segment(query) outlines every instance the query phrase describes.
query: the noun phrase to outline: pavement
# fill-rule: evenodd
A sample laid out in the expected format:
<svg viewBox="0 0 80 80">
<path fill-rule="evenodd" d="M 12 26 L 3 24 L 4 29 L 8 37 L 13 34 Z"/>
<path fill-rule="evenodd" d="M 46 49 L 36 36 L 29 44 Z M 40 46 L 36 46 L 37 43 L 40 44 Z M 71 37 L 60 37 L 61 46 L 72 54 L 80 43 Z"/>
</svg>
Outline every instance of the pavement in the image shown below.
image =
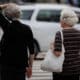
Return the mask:
<svg viewBox="0 0 80 80">
<path fill-rule="evenodd" d="M 42 53 L 38 53 L 40 54 L 38 55 L 36 60 L 34 61 L 33 66 L 33 74 L 31 79 L 28 80 L 52 80 L 52 73 L 44 71 L 43 72 L 40 68 L 42 62 L 44 58 L 46 53 L 44 52 L 40 52 Z M 78 79 L 80 80 L 80 78 Z M 26 80 L 27 80 L 27 79 L 26 78 Z"/>
<path fill-rule="evenodd" d="M 43 60 L 45 56 L 46 52 L 40 52 L 37 56 L 37 60 Z"/>
<path fill-rule="evenodd" d="M 44 71 L 41 70 L 40 67 L 45 55 L 45 53 L 41 53 L 37 56 L 37 60 L 34 61 L 33 66 L 33 74 L 31 79 L 29 80 L 52 80 L 52 73 Z M 25 79 L 27 80 L 27 78 Z"/>
</svg>

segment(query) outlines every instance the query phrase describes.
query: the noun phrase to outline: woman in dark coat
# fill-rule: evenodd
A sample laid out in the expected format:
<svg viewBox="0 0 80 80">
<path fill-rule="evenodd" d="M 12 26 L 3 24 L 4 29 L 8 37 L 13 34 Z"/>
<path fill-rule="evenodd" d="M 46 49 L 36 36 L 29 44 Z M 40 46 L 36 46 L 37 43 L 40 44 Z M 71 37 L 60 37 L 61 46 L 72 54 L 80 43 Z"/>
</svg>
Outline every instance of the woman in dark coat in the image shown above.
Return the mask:
<svg viewBox="0 0 80 80">
<path fill-rule="evenodd" d="M 69 80 L 67 79 L 74 80 L 79 80 L 80 70 L 80 53 L 79 55 L 80 49 L 80 31 L 75 29 L 75 28 L 72 27 L 78 22 L 78 18 L 75 12 L 69 9 L 66 10 L 66 9 L 62 11 L 61 14 L 61 19 L 60 17 L 61 25 L 62 29 L 63 27 L 62 33 L 63 31 L 63 42 L 65 50 L 65 51 L 64 55 L 65 53 L 65 58 L 63 66 L 63 71 L 60 73 L 53 73 L 53 80 Z M 62 44 L 61 33 L 58 31 L 56 34 L 54 45 L 54 51 L 56 56 L 59 57 L 61 53 L 62 49 Z"/>
<path fill-rule="evenodd" d="M 9 3 L 11 4 L 1 5 L 0 6 L 0 25 L 2 28 L 4 32 L 1 43 L 1 51 L 2 53 L 1 58 L 2 66 L 2 70 L 1 74 L 2 80 L 25 80 L 25 71 L 27 75 L 27 77 L 31 77 L 32 73 L 32 65 L 34 57 L 34 52 L 33 39 L 33 35 L 31 30 L 29 26 L 23 24 L 19 21 L 20 13 L 19 7 L 15 4 L 13 4 Z M 30 54 L 28 56 L 28 53 L 27 49 L 29 49 Z"/>
</svg>

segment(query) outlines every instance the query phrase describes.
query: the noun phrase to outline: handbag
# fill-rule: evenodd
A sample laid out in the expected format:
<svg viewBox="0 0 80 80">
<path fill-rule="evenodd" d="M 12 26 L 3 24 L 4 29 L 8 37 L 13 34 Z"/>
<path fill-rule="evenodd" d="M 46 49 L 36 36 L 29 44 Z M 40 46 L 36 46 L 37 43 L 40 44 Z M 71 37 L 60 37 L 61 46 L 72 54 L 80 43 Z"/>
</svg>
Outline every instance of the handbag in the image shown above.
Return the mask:
<svg viewBox="0 0 80 80">
<path fill-rule="evenodd" d="M 47 52 L 45 57 L 41 64 L 41 68 L 43 71 L 56 72 L 62 72 L 63 68 L 64 58 L 64 53 L 65 51 L 63 43 L 63 35 L 62 31 L 59 32 L 61 32 L 62 46 L 62 52 L 60 56 L 59 57 L 55 56 L 55 55 L 50 48 L 48 51 L 49 52 Z"/>
<path fill-rule="evenodd" d="M 26 77 L 25 80 L 29 80 L 31 79 Z"/>
</svg>

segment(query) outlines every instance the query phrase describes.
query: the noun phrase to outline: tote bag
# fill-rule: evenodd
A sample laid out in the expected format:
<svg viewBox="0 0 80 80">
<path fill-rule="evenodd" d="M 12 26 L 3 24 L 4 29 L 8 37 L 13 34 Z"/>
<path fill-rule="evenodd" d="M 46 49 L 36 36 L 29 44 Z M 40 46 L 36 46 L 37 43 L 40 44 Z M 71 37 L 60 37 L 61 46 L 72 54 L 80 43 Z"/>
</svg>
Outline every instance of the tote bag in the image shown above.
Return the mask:
<svg viewBox="0 0 80 80">
<path fill-rule="evenodd" d="M 45 57 L 43 61 L 42 60 L 41 68 L 42 70 L 52 72 L 62 72 L 64 60 L 64 51 L 65 53 L 64 45 L 62 44 L 62 52 L 60 56 L 58 57 L 56 57 L 54 53 L 53 53 L 51 49 L 47 50 L 49 51 L 47 52 Z M 63 43 L 63 35 L 61 30 L 60 33 L 61 31 L 61 36 L 62 42 Z"/>
<path fill-rule="evenodd" d="M 27 78 L 26 76 L 26 80 L 30 80 Z"/>
</svg>

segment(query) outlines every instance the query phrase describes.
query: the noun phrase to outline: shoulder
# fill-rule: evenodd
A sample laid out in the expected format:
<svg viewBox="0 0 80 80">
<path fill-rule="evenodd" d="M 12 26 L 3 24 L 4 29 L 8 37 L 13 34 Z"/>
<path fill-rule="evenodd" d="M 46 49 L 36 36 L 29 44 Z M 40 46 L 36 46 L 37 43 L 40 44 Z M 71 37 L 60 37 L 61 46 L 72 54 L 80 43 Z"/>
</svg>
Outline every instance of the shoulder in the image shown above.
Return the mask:
<svg viewBox="0 0 80 80">
<path fill-rule="evenodd" d="M 73 28 L 74 29 L 63 30 L 64 37 L 75 37 L 80 36 L 80 30 Z"/>
<path fill-rule="evenodd" d="M 17 25 L 23 30 L 27 32 L 32 31 L 30 26 L 19 21 L 13 21 L 13 24 Z"/>
<path fill-rule="evenodd" d="M 22 25 L 23 31 L 24 29 L 25 34 L 32 34 L 32 30 L 30 26 L 25 24 L 21 23 Z"/>
<path fill-rule="evenodd" d="M 30 30 L 31 29 L 29 25 L 21 23 L 24 29 L 25 28 L 26 30 Z"/>
<path fill-rule="evenodd" d="M 80 36 L 80 30 L 75 29 L 75 32 L 74 33 L 79 36 Z"/>
<path fill-rule="evenodd" d="M 55 37 L 55 39 L 60 40 L 61 38 L 61 32 L 59 31 L 57 31 Z"/>
<path fill-rule="evenodd" d="M 80 30 L 76 29 L 74 30 L 79 33 L 80 33 Z"/>
<path fill-rule="evenodd" d="M 32 32 L 31 27 L 29 25 L 23 24 L 23 25 L 26 31 L 27 30 L 28 32 Z"/>
<path fill-rule="evenodd" d="M 60 30 L 59 32 L 58 30 L 56 33 L 56 36 L 60 36 L 61 34 Z"/>
</svg>

